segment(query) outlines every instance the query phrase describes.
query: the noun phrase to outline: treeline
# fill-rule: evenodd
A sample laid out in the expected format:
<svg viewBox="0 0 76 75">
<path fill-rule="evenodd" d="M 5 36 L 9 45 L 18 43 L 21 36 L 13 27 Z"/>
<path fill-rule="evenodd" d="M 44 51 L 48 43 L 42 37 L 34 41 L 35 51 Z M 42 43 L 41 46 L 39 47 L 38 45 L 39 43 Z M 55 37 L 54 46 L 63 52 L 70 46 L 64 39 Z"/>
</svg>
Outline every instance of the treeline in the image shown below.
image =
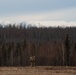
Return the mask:
<svg viewBox="0 0 76 75">
<path fill-rule="evenodd" d="M 48 27 L 41 27 L 39 28 L 30 26 L 26 27 L 26 25 L 22 26 L 23 25 L 18 26 L 12 25 L 10 23 L 10 25 L 3 27 L 4 26 L 0 25 L 0 66 L 29 66 L 30 64 L 30 58 L 31 56 L 35 56 L 36 57 L 35 60 L 35 64 L 38 66 L 76 66 L 76 27 L 69 27 L 65 28 L 55 27 L 57 28 L 50 27 L 46 28 Z"/>
</svg>

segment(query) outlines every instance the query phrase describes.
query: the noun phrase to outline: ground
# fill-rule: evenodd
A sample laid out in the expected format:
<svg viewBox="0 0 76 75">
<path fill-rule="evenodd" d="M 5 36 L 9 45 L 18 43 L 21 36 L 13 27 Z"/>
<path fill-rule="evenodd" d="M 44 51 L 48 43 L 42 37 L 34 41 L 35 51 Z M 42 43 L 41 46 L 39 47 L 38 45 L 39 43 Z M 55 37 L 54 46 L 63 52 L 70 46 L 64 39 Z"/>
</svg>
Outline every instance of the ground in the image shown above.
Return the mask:
<svg viewBox="0 0 76 75">
<path fill-rule="evenodd" d="M 37 66 L 35 67 L 0 67 L 0 75 L 76 75 L 76 67 L 67 67 L 69 66 L 64 67 L 60 67 L 56 66 L 58 67 L 50 66 L 46 66 L 40 67 L 42 66 Z"/>
</svg>

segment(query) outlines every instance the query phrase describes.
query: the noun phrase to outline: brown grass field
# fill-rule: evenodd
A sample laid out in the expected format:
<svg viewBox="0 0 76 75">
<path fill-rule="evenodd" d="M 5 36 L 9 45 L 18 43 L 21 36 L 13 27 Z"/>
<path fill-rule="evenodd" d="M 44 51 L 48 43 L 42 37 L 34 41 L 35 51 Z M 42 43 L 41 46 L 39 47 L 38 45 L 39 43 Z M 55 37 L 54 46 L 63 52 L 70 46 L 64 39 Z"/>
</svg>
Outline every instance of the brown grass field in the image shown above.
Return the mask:
<svg viewBox="0 0 76 75">
<path fill-rule="evenodd" d="M 42 66 L 37 66 L 35 67 L 0 67 L 0 75 L 76 75 L 76 67 L 66 67 L 68 66 L 64 67 L 60 67 L 56 66 L 58 67 L 50 66 L 46 66 L 40 67 Z"/>
</svg>

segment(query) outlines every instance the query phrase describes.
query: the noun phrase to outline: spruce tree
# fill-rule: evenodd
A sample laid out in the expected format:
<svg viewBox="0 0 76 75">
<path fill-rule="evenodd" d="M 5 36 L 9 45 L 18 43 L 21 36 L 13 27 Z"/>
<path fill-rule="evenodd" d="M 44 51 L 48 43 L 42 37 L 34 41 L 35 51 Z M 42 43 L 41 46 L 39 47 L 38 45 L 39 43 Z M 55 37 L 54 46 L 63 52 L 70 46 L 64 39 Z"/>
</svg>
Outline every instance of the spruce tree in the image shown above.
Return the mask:
<svg viewBox="0 0 76 75">
<path fill-rule="evenodd" d="M 70 41 L 69 36 L 70 35 L 66 34 L 65 43 L 65 60 L 66 64 L 65 62 L 66 66 L 69 66 L 70 56 Z"/>
</svg>

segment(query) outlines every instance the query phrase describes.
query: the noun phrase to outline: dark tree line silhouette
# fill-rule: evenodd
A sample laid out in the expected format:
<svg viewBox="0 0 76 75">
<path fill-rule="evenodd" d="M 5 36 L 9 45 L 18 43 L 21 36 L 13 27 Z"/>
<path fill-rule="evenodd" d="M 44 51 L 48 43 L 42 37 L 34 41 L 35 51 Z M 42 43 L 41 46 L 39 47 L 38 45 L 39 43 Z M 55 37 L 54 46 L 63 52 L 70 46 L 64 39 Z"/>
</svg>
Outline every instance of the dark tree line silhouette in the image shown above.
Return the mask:
<svg viewBox="0 0 76 75">
<path fill-rule="evenodd" d="M 31 56 L 35 56 L 35 64 L 38 66 L 76 66 L 76 27 L 68 27 L 64 28 L 56 27 L 57 28 L 50 27 L 46 28 L 48 27 L 41 27 L 39 28 L 30 26 L 26 27 L 25 24 L 23 27 L 22 25 L 18 26 L 12 25 L 10 23 L 10 25 L 3 27 L 4 26 L 0 25 L 0 66 L 29 66 L 30 64 L 30 58 Z"/>
</svg>

